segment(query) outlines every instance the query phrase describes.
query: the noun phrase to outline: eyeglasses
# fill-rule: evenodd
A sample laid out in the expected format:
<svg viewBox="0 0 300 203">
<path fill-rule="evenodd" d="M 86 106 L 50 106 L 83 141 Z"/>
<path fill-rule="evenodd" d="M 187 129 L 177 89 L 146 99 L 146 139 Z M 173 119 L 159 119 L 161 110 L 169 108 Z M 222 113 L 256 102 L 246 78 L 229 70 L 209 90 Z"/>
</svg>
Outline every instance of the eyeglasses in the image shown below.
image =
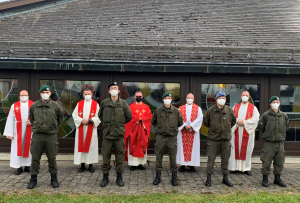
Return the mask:
<svg viewBox="0 0 300 203">
<path fill-rule="evenodd" d="M 28 95 L 19 95 L 22 96 L 30 96 Z"/>
<path fill-rule="evenodd" d="M 117 90 L 119 88 L 117 87 L 110 87 L 110 90 Z"/>
</svg>

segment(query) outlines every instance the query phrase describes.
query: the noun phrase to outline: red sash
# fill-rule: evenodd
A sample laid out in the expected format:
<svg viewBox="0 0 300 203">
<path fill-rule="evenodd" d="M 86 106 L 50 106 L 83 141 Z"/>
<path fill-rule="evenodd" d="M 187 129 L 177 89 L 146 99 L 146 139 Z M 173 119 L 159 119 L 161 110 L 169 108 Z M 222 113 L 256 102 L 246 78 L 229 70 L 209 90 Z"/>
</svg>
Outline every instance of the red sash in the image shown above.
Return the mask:
<svg viewBox="0 0 300 203">
<path fill-rule="evenodd" d="M 182 132 L 182 140 L 183 146 L 184 160 L 185 162 L 190 161 L 191 161 L 191 155 L 193 146 L 194 136 L 195 131 L 189 131 L 184 128 L 183 128 L 181 132 Z M 192 105 L 192 109 L 190 121 L 192 122 L 197 118 L 198 114 L 198 108 L 200 107 L 193 103 Z M 183 105 L 179 107 L 179 110 L 183 118 L 183 120 L 186 124 L 187 120 L 186 113 L 186 105 Z"/>
<path fill-rule="evenodd" d="M 239 128 L 236 129 L 235 134 L 235 141 L 234 139 L 235 147 L 235 159 L 240 160 L 246 160 L 246 155 L 248 143 L 249 137 L 249 135 L 244 127 L 243 131 L 243 135 L 242 140 L 240 154 L 239 151 Z M 251 119 L 253 116 L 254 109 L 254 105 L 250 103 L 248 103 L 247 111 L 245 120 Z M 240 102 L 239 104 L 234 107 L 234 111 L 236 118 L 238 118 L 238 114 L 241 104 Z"/>
<path fill-rule="evenodd" d="M 22 125 L 21 106 L 21 101 L 19 101 L 14 104 L 14 111 L 16 120 L 17 138 L 17 156 L 22 156 Z M 31 137 L 32 132 L 31 129 L 31 125 L 26 127 L 26 131 L 25 135 L 24 144 L 23 158 L 28 158 L 29 156 L 30 147 Z M 30 107 L 34 102 L 30 100 L 28 100 L 28 112 Z M 29 116 L 28 119 L 29 121 Z"/>
<path fill-rule="evenodd" d="M 89 123 L 91 124 L 88 124 L 88 128 L 87 130 L 85 142 L 83 141 L 84 139 L 84 126 L 82 123 L 79 127 L 78 135 L 78 152 L 82 152 L 87 153 L 89 152 L 90 145 L 93 132 L 93 124 Z M 90 101 L 92 102 L 90 111 L 89 118 L 90 119 L 95 116 L 97 108 L 97 102 L 93 100 Z M 78 102 L 78 113 L 79 117 L 83 118 L 84 100 Z"/>
</svg>

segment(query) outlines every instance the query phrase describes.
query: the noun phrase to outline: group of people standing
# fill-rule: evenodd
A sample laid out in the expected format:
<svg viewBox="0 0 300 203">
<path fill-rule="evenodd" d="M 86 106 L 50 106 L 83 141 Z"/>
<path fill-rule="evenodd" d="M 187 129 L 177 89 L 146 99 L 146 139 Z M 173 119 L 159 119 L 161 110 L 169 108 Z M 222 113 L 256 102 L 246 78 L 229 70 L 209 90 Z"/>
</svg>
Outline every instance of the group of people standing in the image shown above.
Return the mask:
<svg viewBox="0 0 300 203">
<path fill-rule="evenodd" d="M 153 184 L 157 185 L 161 182 L 162 160 L 167 149 L 172 175 L 171 182 L 173 186 L 177 186 L 177 164 L 181 165 L 178 171 L 183 172 L 189 167 L 189 172 L 196 172 L 195 166 L 200 166 L 200 129 L 202 124 L 208 128 L 207 154 L 208 158 L 206 171 L 207 177 L 205 184 L 208 188 L 212 185 L 211 176 L 214 170 L 214 163 L 217 155 L 221 155 L 221 169 L 223 176 L 222 183 L 227 186 L 234 187 L 228 178 L 228 173 L 242 172 L 251 177 L 251 158 L 255 141 L 255 132 L 257 128 L 263 132 L 264 145 L 261 151 L 262 171 L 263 176 L 262 185 L 268 188 L 268 177 L 270 173 L 270 167 L 273 161 L 275 179 L 273 183 L 286 188 L 285 184 L 280 177 L 285 159 L 284 142 L 289 125 L 288 116 L 279 110 L 280 100 L 276 95 L 269 99 L 270 109 L 261 116 L 255 106 L 249 102 L 250 96 L 249 91 L 243 91 L 241 95 L 241 102 L 232 109 L 226 105 L 226 95 L 222 92 L 217 93 L 215 98 L 216 104 L 208 109 L 203 118 L 202 109 L 194 103 L 194 95 L 190 92 L 186 98 L 186 104 L 177 108 L 172 105 L 172 94 L 165 92 L 162 97 L 163 105 L 156 109 L 152 115 L 148 105 L 142 102 L 144 98 L 141 91 L 135 92 L 135 102 L 129 106 L 126 101 L 120 98 L 118 85 L 115 81 L 108 86 L 110 98 L 103 100 L 99 108 L 98 103 L 92 99 L 94 92 L 90 89 L 83 89 L 83 95 L 84 99 L 78 103 L 72 114 L 76 128 L 74 154 L 74 164 L 80 165 L 79 173 L 85 172 L 87 163 L 89 172 L 94 173 L 93 164 L 99 162 L 97 127 L 102 121 L 103 137 L 101 151 L 103 159 L 102 168 L 103 178 L 100 186 L 105 187 L 109 182 L 109 175 L 112 151 L 114 150 L 116 165 L 116 183 L 120 186 L 124 186 L 122 176 L 124 161 L 128 161 L 131 171 L 138 170 L 146 170 L 144 166 L 147 161 L 147 150 L 150 139 L 151 123 L 155 128 L 156 139 L 155 148 L 156 162 L 155 166 L 156 174 Z M 61 106 L 50 99 L 52 89 L 47 85 L 43 85 L 39 91 L 41 98 L 35 102 L 30 101 L 28 92 L 23 89 L 20 93 L 20 100 L 12 105 L 7 120 L 4 135 L 12 140 L 10 166 L 18 170 L 14 173 L 19 176 L 23 171 L 22 165 L 25 172 L 30 172 L 31 178 L 27 187 L 32 190 L 36 185 L 39 172 L 41 156 L 45 150 L 48 159 L 49 171 L 51 175 L 51 184 L 54 188 L 58 187 L 56 156 L 58 152 L 57 134 L 59 125 L 63 120 L 63 112 Z"/>
</svg>

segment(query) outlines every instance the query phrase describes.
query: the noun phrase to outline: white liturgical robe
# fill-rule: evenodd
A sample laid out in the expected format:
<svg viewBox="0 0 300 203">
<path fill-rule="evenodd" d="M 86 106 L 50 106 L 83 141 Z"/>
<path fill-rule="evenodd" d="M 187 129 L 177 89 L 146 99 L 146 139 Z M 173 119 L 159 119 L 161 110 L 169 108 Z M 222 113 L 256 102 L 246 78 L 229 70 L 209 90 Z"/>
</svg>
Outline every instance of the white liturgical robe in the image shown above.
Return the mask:
<svg viewBox="0 0 300 203">
<path fill-rule="evenodd" d="M 259 113 L 256 107 L 254 106 L 253 114 L 252 118 L 245 121 L 248 106 L 248 102 L 247 104 L 241 104 L 240 108 L 238 113 L 237 120 L 243 120 L 244 122 L 244 127 L 243 126 L 239 126 L 237 123 L 232 127 L 231 132 L 232 136 L 231 141 L 230 140 L 232 146 L 231 150 L 231 154 L 229 160 L 229 164 L 228 169 L 231 171 L 242 171 L 242 172 L 251 170 L 251 158 L 254 147 L 255 141 L 255 132 L 259 119 L 260 114 Z M 235 157 L 235 131 L 238 127 L 239 137 L 239 151 L 240 153 L 242 141 L 244 128 L 245 128 L 249 136 L 249 137 L 246 154 L 246 160 L 237 160 Z"/>
<path fill-rule="evenodd" d="M 198 114 L 196 119 L 192 122 L 190 121 L 191 117 L 192 109 L 192 105 L 186 104 L 186 123 L 179 127 L 178 131 L 177 140 L 178 145 L 177 149 L 177 153 L 176 160 L 177 164 L 188 166 L 200 166 L 200 129 L 202 124 L 203 118 L 202 110 L 199 106 L 198 110 Z M 191 156 L 191 161 L 184 161 L 183 143 L 182 140 L 182 134 L 181 130 L 183 129 L 185 125 L 190 125 L 193 129 L 195 131 L 193 144 Z"/>
<path fill-rule="evenodd" d="M 11 144 L 10 165 L 13 168 L 19 168 L 23 166 L 30 166 L 31 164 L 31 159 L 32 157 L 30 151 L 29 153 L 29 157 L 25 158 L 22 156 L 17 156 L 17 135 L 16 122 L 17 122 L 14 110 L 14 103 L 11 107 L 9 114 L 7 118 L 4 134 L 5 136 L 9 136 L 13 137 Z M 21 109 L 22 129 L 22 151 L 24 150 L 24 146 L 26 131 L 27 126 L 26 122 L 28 119 L 28 111 L 29 113 L 28 105 L 28 101 L 24 103 L 22 101 L 21 104 Z"/>
<path fill-rule="evenodd" d="M 85 99 L 84 103 L 83 112 L 83 118 L 81 118 L 78 114 L 78 103 L 72 114 L 73 118 L 76 128 L 75 140 L 74 155 L 74 164 L 78 165 L 82 163 L 89 164 L 98 163 L 99 161 L 98 148 L 98 144 L 97 127 L 101 122 L 98 116 L 99 109 L 99 105 L 97 103 L 97 107 L 96 111 L 95 116 L 91 118 L 93 121 L 93 132 L 89 149 L 89 152 L 87 153 L 82 152 L 78 152 L 78 148 L 79 126 L 82 125 L 81 123 L 83 119 L 89 119 L 92 101 L 86 101 Z M 88 125 L 84 125 L 83 142 L 84 143 L 85 143 L 87 130 L 88 129 Z"/>
</svg>

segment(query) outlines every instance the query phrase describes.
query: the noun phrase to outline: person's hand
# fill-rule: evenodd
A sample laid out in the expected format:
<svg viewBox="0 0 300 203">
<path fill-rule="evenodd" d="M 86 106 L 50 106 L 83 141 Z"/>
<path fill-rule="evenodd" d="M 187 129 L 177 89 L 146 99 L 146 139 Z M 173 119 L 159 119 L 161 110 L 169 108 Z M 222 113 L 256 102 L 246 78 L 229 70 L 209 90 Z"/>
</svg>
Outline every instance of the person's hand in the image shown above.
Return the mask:
<svg viewBox="0 0 300 203">
<path fill-rule="evenodd" d="M 83 125 L 88 125 L 88 119 L 83 119 L 82 122 Z"/>
<path fill-rule="evenodd" d="M 141 117 L 140 119 L 139 117 L 139 121 L 142 121 Z"/>
<path fill-rule="evenodd" d="M 244 121 L 243 121 L 239 119 L 238 122 L 239 127 L 240 126 L 244 126 Z"/>
<path fill-rule="evenodd" d="M 187 130 L 191 130 L 191 126 L 189 125 L 185 125 L 185 129 Z"/>
<path fill-rule="evenodd" d="M 30 126 L 31 124 L 31 123 L 28 119 L 26 122 L 27 126 Z"/>
<path fill-rule="evenodd" d="M 10 136 L 7 136 L 7 140 L 8 139 L 12 140 L 14 138 Z"/>
</svg>

